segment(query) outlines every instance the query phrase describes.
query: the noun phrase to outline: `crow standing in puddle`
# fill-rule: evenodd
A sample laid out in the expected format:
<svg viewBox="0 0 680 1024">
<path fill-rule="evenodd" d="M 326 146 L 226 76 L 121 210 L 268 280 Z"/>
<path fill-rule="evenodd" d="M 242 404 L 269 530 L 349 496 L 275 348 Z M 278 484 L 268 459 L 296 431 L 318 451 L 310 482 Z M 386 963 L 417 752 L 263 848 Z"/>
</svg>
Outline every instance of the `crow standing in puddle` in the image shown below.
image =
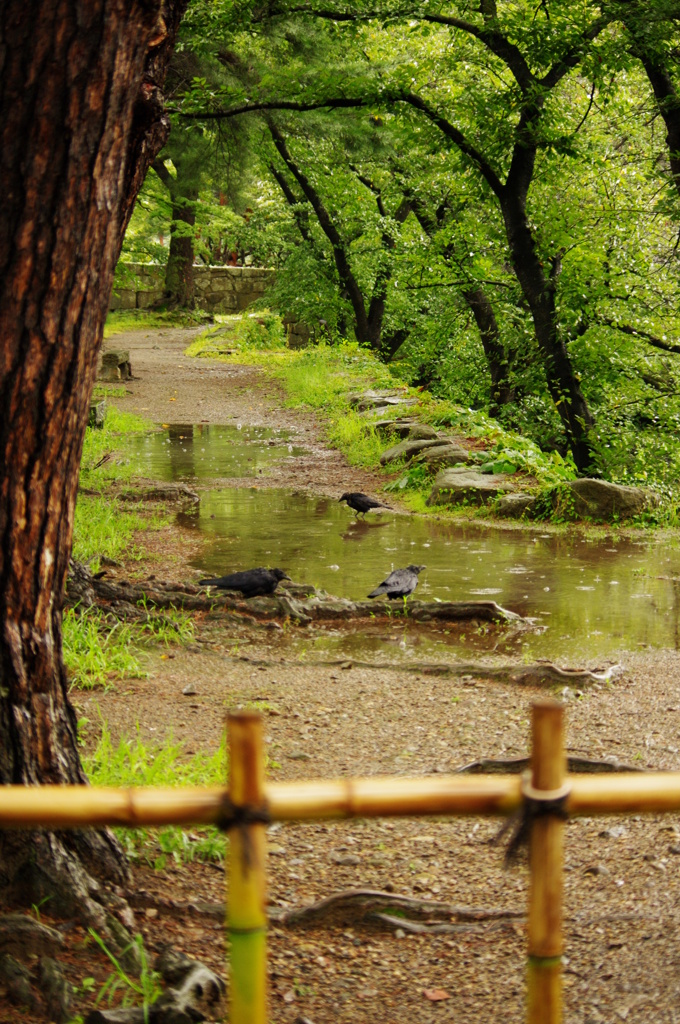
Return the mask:
<svg viewBox="0 0 680 1024">
<path fill-rule="evenodd" d="M 406 598 L 416 589 L 418 582 L 418 574 L 427 567 L 422 565 L 410 565 L 405 568 L 393 571 L 378 587 L 368 594 L 369 599 L 385 595 L 388 599 Z"/>
<path fill-rule="evenodd" d="M 382 507 L 390 509 L 390 506 L 375 500 L 360 492 L 346 492 L 338 499 L 340 502 L 345 501 L 349 507 L 355 511 L 355 515 L 363 514 L 375 508 Z"/>
<path fill-rule="evenodd" d="M 244 598 L 274 594 L 280 580 L 290 580 L 289 576 L 282 570 L 278 568 L 269 569 L 261 567 L 240 571 L 218 578 L 203 579 L 198 582 L 202 585 L 209 585 L 220 589 L 240 591 Z"/>
</svg>

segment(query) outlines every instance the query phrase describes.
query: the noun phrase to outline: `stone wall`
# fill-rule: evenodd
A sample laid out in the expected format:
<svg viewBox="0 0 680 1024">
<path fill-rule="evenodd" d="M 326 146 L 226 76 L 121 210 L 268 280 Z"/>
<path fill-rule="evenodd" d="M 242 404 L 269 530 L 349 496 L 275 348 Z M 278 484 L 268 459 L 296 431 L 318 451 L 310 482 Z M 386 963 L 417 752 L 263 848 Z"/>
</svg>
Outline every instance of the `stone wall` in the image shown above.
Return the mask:
<svg viewBox="0 0 680 1024">
<path fill-rule="evenodd" d="M 273 282 L 275 272 L 271 269 L 248 267 L 194 266 L 197 306 L 210 312 L 228 313 L 241 311 L 263 296 L 268 285 Z M 114 289 L 109 308 L 115 310 L 149 307 L 162 300 L 165 268 L 159 265 L 147 264 L 126 264 L 125 268 L 131 276 L 125 283 L 129 286 Z"/>
</svg>

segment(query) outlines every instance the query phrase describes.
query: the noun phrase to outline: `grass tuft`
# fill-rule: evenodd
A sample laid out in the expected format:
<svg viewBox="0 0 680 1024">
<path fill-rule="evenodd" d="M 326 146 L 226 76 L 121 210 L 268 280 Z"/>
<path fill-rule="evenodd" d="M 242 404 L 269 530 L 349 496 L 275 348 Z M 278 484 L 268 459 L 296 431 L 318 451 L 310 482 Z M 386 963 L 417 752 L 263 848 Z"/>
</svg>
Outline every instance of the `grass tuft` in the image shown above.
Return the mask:
<svg viewBox="0 0 680 1024">
<path fill-rule="evenodd" d="M 130 626 L 122 623 L 110 624 L 100 610 L 90 609 L 80 612 L 76 609 L 67 609 L 63 617 L 63 650 L 65 663 L 71 677 L 72 685 L 82 689 L 110 688 L 114 679 L 131 678 L 144 678 L 149 674 L 143 670 L 133 648 L 133 632 Z"/>
<path fill-rule="evenodd" d="M 183 753 L 183 744 L 171 739 L 162 746 L 148 744 L 143 741 L 139 725 L 134 737 L 123 737 L 114 746 L 107 724 L 103 723 L 101 737 L 94 752 L 82 760 L 92 785 L 125 788 L 132 786 L 209 786 L 224 785 L 227 775 L 227 753 L 225 739 L 214 754 L 199 753 L 188 759 Z M 177 862 L 199 859 L 221 861 L 224 856 L 224 837 L 213 827 L 197 828 L 191 831 L 172 826 L 158 830 L 121 828 L 116 831 L 131 859 L 143 860 L 162 870 L 170 856 Z"/>
</svg>

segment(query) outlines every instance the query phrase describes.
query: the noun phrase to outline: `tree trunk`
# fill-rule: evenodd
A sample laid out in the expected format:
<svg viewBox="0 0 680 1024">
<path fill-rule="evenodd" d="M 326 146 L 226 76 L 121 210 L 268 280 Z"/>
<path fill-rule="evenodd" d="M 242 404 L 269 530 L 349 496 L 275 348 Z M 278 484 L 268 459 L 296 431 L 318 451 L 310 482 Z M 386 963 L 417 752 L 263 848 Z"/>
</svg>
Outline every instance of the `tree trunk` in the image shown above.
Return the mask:
<svg viewBox="0 0 680 1024">
<path fill-rule="evenodd" d="M 497 416 L 501 407 L 515 401 L 516 393 L 510 378 L 510 368 L 504 347 L 501 341 L 499 328 L 492 305 L 482 287 L 478 285 L 463 290 L 462 295 L 473 315 L 479 331 L 491 378 L 491 389 L 489 411 L 490 416 Z"/>
<path fill-rule="evenodd" d="M 331 245 L 335 264 L 341 286 L 348 298 L 354 314 L 354 330 L 358 342 L 373 347 L 375 336 L 375 327 L 371 328 L 366 311 L 363 293 L 352 271 L 346 246 L 319 194 L 309 179 L 294 161 L 286 145 L 283 135 L 270 119 L 267 124 L 275 146 L 287 167 L 297 182 L 315 214 L 321 228 Z"/>
<path fill-rule="evenodd" d="M 562 421 L 575 464 L 579 472 L 591 471 L 592 452 L 589 434 L 593 424 L 593 419 L 575 373 L 564 341 L 559 335 L 555 304 L 555 284 L 559 271 L 559 258 L 554 258 L 551 275 L 546 275 L 536 252 L 533 236 L 526 215 L 525 205 L 521 198 L 507 187 L 501 202 L 513 267 L 532 315 L 536 340 L 542 355 L 548 389 Z"/>
<path fill-rule="evenodd" d="M 178 189 L 173 190 L 172 201 L 172 218 L 170 243 L 165 275 L 165 287 L 164 300 L 170 304 L 182 308 L 193 309 L 195 305 L 194 248 L 194 231 L 196 216 L 196 202 L 198 198 L 198 189 L 189 186 L 180 195 Z"/>
<path fill-rule="evenodd" d="M 122 237 L 147 168 L 167 137 L 160 87 L 186 0 L 94 0 L 86 5 L 78 0 L 6 0 L 0 10 L 0 191 L 4 199 L 0 221 L 0 323 L 3 346 L 0 364 L 0 784 L 84 783 L 78 751 L 75 714 L 68 698 L 68 681 L 62 658 L 62 600 L 69 561 L 80 458 L 106 311 Z M 50 909 L 103 924 L 103 913 L 91 897 L 97 886 L 91 874 L 122 882 L 128 875 L 123 851 L 109 830 L 64 833 L 0 831 L 0 888 L 10 900 L 31 903 L 50 895 Z"/>
</svg>

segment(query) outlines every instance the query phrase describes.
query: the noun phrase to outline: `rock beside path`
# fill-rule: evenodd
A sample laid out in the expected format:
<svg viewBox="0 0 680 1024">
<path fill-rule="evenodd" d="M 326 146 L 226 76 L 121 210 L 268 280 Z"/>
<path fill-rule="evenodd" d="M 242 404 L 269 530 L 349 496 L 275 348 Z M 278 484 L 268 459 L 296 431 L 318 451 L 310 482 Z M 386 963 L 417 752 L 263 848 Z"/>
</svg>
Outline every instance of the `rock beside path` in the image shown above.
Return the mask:
<svg viewBox="0 0 680 1024">
<path fill-rule="evenodd" d="M 442 443 L 440 438 L 440 443 L 423 451 L 419 458 L 425 465 L 434 469 L 454 466 L 462 464 L 467 465 L 476 461 L 468 450 L 454 442 Z"/>
<path fill-rule="evenodd" d="M 514 490 L 515 486 L 508 474 L 486 474 L 466 468 L 449 468 L 441 470 L 435 479 L 432 490 L 427 500 L 427 506 L 469 504 L 481 505 L 501 495 Z"/>
<path fill-rule="evenodd" d="M 647 491 L 639 487 L 619 485 L 598 479 L 583 478 L 570 482 L 566 485 L 573 498 L 575 513 L 581 518 L 588 518 L 594 520 L 610 520 L 615 517 L 627 518 L 637 514 L 650 504 L 650 496 Z"/>
<path fill-rule="evenodd" d="M 409 438 L 388 449 L 381 455 L 380 460 L 381 465 L 385 466 L 401 460 L 408 461 L 425 449 L 437 446 L 441 446 L 441 440 L 437 438 L 415 440 Z"/>
</svg>

